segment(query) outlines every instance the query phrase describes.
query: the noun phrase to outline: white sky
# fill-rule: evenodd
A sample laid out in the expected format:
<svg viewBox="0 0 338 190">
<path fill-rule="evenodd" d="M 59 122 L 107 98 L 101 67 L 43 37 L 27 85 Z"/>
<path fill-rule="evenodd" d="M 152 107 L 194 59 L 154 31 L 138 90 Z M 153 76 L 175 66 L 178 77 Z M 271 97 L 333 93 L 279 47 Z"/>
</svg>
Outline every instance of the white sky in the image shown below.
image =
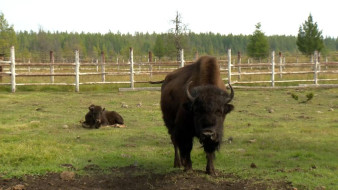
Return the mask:
<svg viewBox="0 0 338 190">
<path fill-rule="evenodd" d="M 41 27 L 45 30 L 54 31 L 83 32 L 95 32 L 106 33 L 110 31 L 115 32 L 128 33 L 142 32 L 157 33 L 166 32 L 174 25 L 169 21 L 175 18 L 176 11 L 181 13 L 183 21 L 191 31 L 198 33 L 203 32 L 209 32 L 225 34 L 252 34 L 257 23 L 261 22 L 262 26 L 261 28 L 266 35 L 297 35 L 299 27 L 306 20 L 310 13 L 312 14 L 314 21 L 318 23 L 319 29 L 323 31 L 323 36 L 338 37 L 338 0 L 190 0 L 122 0 L 118 1 L 114 0 L 52 0 L 0 0 L 0 12 L 4 13 L 6 20 L 13 26 L 16 31 L 24 30 L 31 31 L 29 30 L 37 31 Z"/>
</svg>

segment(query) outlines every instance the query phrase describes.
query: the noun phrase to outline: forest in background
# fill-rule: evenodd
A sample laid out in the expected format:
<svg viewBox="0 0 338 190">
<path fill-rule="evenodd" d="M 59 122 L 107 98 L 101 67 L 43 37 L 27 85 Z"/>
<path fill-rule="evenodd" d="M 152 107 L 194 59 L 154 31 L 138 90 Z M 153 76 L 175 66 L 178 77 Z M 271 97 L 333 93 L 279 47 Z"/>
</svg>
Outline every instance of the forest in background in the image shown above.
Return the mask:
<svg viewBox="0 0 338 190">
<path fill-rule="evenodd" d="M 148 52 L 151 51 L 157 60 L 176 60 L 176 50 L 173 38 L 172 33 L 145 33 L 125 34 L 109 32 L 105 34 L 97 33 L 50 32 L 41 29 L 37 32 L 31 31 L 24 31 L 16 32 L 16 58 L 23 62 L 49 62 L 49 52 L 53 50 L 56 62 L 69 62 L 74 60 L 74 50 L 79 50 L 81 60 L 88 62 L 96 61 L 96 59 L 100 60 L 101 52 L 104 52 L 106 62 L 116 62 L 117 58 L 120 60 L 127 60 L 129 56 L 129 48 L 133 46 L 134 52 L 134 56 L 141 61 L 147 61 L 148 57 Z M 249 41 L 250 35 L 236 35 L 230 34 L 226 35 L 211 33 L 198 33 L 189 32 L 184 35 L 182 42 L 186 60 L 192 60 L 198 51 L 198 55 L 206 55 L 221 56 L 226 54 L 229 47 L 234 55 L 240 52 L 244 56 L 247 52 L 247 45 Z M 285 55 L 292 55 L 299 54 L 296 43 L 297 36 L 274 35 L 272 36 L 267 36 L 271 51 L 281 52 Z M 325 48 L 321 55 L 329 54 L 338 50 L 338 38 L 326 37 L 324 40 Z"/>
</svg>

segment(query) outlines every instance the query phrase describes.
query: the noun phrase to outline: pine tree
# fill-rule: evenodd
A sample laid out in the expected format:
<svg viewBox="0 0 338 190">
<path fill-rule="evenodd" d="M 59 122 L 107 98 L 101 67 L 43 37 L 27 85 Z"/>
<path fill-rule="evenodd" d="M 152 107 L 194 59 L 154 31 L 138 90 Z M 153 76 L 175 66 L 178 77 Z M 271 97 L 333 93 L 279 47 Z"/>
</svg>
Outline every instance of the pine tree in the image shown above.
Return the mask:
<svg viewBox="0 0 338 190">
<path fill-rule="evenodd" d="M 0 13 L 0 54 L 5 54 L 9 52 L 9 48 L 14 45 L 16 44 L 16 35 L 13 26 L 10 26 L 5 18 L 3 13 Z"/>
<path fill-rule="evenodd" d="M 323 40 L 322 31 L 318 31 L 318 26 L 316 22 L 314 24 L 313 19 L 311 14 L 310 14 L 307 21 L 300 26 L 297 38 L 297 42 L 296 43 L 298 47 L 299 51 L 300 51 L 304 54 L 309 56 L 315 52 L 317 50 L 319 52 L 324 48 L 324 44 Z"/>
<path fill-rule="evenodd" d="M 269 53 L 269 45 L 268 40 L 264 33 L 260 30 L 261 24 L 259 23 L 257 23 L 255 27 L 256 27 L 256 29 L 253 34 L 253 35 L 249 37 L 249 41 L 247 47 L 248 54 L 250 57 L 257 58 L 261 59 L 262 58 L 268 57 Z"/>
<path fill-rule="evenodd" d="M 165 49 L 163 35 L 158 35 L 155 42 L 154 49 L 153 47 L 154 54 L 160 58 L 164 56 L 165 54 Z"/>
<path fill-rule="evenodd" d="M 174 39 L 173 40 L 175 45 L 176 50 L 176 54 L 177 60 L 180 60 L 180 50 L 183 49 L 187 48 L 187 35 L 186 35 L 188 30 L 187 27 L 187 25 L 183 24 L 181 15 L 177 12 L 176 11 L 176 16 L 174 20 L 170 21 L 176 26 L 174 28 L 170 29 L 169 36 Z"/>
</svg>

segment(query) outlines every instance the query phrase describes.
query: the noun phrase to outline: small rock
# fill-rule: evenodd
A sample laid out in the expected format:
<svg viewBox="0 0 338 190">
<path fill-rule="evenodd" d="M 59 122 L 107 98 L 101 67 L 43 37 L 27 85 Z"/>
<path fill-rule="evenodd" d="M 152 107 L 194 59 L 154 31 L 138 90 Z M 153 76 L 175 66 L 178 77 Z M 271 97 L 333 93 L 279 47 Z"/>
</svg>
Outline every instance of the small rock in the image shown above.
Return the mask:
<svg viewBox="0 0 338 190">
<path fill-rule="evenodd" d="M 11 189 L 16 190 L 25 190 L 25 186 L 21 184 L 17 184 L 19 185 L 16 185 Z"/>
<path fill-rule="evenodd" d="M 317 111 L 318 114 L 324 113 L 321 111 Z"/>
<path fill-rule="evenodd" d="M 131 156 L 127 154 L 121 154 L 121 157 L 126 158 L 130 158 Z"/>
<path fill-rule="evenodd" d="M 237 149 L 237 151 L 242 153 L 246 152 L 246 150 L 241 148 L 239 149 Z"/>
<path fill-rule="evenodd" d="M 60 178 L 63 180 L 70 181 L 68 180 L 73 180 L 75 177 L 75 173 L 73 172 L 65 171 L 60 174 Z"/>
<path fill-rule="evenodd" d="M 71 164 L 62 164 L 59 166 L 63 167 L 74 170 L 77 169 Z"/>
<path fill-rule="evenodd" d="M 41 121 L 37 121 L 33 120 L 34 121 L 30 121 L 30 124 L 39 124 L 40 122 Z"/>
<path fill-rule="evenodd" d="M 257 168 L 256 164 L 255 163 L 251 163 L 250 167 L 253 168 Z"/>
<path fill-rule="evenodd" d="M 76 139 L 80 139 L 82 137 L 78 136 L 77 135 Z"/>
<path fill-rule="evenodd" d="M 256 139 L 252 139 L 247 142 L 251 143 L 255 143 L 256 141 Z"/>
<path fill-rule="evenodd" d="M 316 169 L 317 167 L 314 165 L 311 166 L 312 169 Z"/>
<path fill-rule="evenodd" d="M 268 110 L 269 113 L 274 113 L 275 112 L 274 109 L 270 108 Z"/>
<path fill-rule="evenodd" d="M 230 136 L 228 139 L 228 143 L 231 144 L 233 140 L 233 137 Z"/>
<path fill-rule="evenodd" d="M 64 129 L 68 129 L 70 127 L 67 125 L 63 125 L 62 128 Z"/>
<path fill-rule="evenodd" d="M 331 108 L 327 111 L 335 111 L 333 110 L 335 109 Z"/>
<path fill-rule="evenodd" d="M 135 106 L 138 107 L 142 107 L 142 102 L 140 102 Z"/>
<path fill-rule="evenodd" d="M 22 179 L 23 182 L 27 182 L 28 180 L 27 176 L 23 176 Z"/>
<path fill-rule="evenodd" d="M 121 103 L 121 108 L 128 108 L 129 106 L 127 104 L 123 103 Z"/>
</svg>

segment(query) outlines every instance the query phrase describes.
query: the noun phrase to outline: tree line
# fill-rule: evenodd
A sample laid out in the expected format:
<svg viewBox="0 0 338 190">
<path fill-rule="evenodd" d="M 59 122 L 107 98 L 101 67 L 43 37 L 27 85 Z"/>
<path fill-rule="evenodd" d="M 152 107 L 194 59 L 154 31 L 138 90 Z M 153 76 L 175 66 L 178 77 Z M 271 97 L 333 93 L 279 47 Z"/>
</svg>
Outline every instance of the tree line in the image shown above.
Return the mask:
<svg viewBox="0 0 338 190">
<path fill-rule="evenodd" d="M 146 62 L 148 53 L 150 50 L 157 59 L 168 60 L 177 60 L 177 48 L 184 48 L 185 60 L 190 60 L 194 58 L 196 54 L 201 55 L 206 55 L 221 56 L 227 54 L 227 49 L 231 48 L 233 55 L 240 51 L 242 55 L 248 55 L 254 58 L 266 57 L 267 51 L 272 51 L 281 52 L 284 54 L 293 54 L 300 53 L 299 40 L 303 36 L 309 38 L 313 38 L 305 36 L 306 27 L 303 32 L 300 28 L 300 35 L 296 36 L 276 35 L 266 36 L 260 30 L 260 23 L 256 24 L 256 29 L 252 35 L 240 35 L 212 33 L 199 33 L 180 31 L 177 27 L 174 32 L 162 33 L 144 33 L 126 34 L 109 32 L 104 34 L 99 33 L 52 32 L 41 29 L 37 32 L 33 31 L 23 31 L 15 32 L 13 26 L 9 26 L 2 13 L 0 15 L 0 54 L 8 54 L 10 45 L 15 45 L 16 53 L 16 57 L 26 62 L 29 60 L 34 61 L 49 62 L 49 52 L 53 50 L 56 61 L 73 61 L 74 57 L 74 50 L 80 50 L 81 60 L 91 61 L 95 61 L 101 57 L 101 53 L 104 52 L 105 59 L 109 61 L 114 61 L 118 58 L 121 60 L 128 59 L 130 46 L 134 48 L 134 56 Z M 330 37 L 322 38 L 323 43 L 321 53 L 324 55 L 330 52 L 336 52 L 338 49 L 338 38 Z M 264 42 L 262 47 L 259 48 L 260 41 Z"/>
<path fill-rule="evenodd" d="M 16 33 L 16 53 L 18 58 L 34 59 L 41 60 L 47 59 L 49 55 L 49 51 L 54 51 L 57 58 L 68 58 L 73 56 L 76 49 L 80 51 L 82 59 L 99 59 L 102 51 L 107 59 L 115 57 L 119 57 L 127 59 L 129 54 L 129 48 L 134 47 L 134 56 L 146 56 L 150 50 L 157 58 L 169 57 L 175 60 L 176 52 L 176 48 L 172 38 L 171 34 L 167 33 L 158 34 L 154 33 L 135 33 L 134 35 L 128 34 L 114 33 L 110 32 L 105 34 L 95 33 L 85 33 L 51 32 L 41 30 L 37 32 L 31 31 L 29 32 L 25 31 Z M 226 35 L 211 33 L 197 33 L 190 32 L 185 35 L 183 46 L 185 57 L 193 58 L 197 52 L 200 55 L 208 54 L 217 56 L 226 54 L 228 48 L 231 48 L 233 53 L 241 52 L 243 54 L 247 54 L 247 47 L 250 39 L 250 35 Z M 286 53 L 293 54 L 298 52 L 296 43 L 297 37 L 293 36 L 277 35 L 272 36 L 266 36 L 271 50 L 280 51 Z M 337 51 L 338 47 L 338 38 L 328 37 L 324 39 L 325 48 L 324 52 Z"/>
</svg>

